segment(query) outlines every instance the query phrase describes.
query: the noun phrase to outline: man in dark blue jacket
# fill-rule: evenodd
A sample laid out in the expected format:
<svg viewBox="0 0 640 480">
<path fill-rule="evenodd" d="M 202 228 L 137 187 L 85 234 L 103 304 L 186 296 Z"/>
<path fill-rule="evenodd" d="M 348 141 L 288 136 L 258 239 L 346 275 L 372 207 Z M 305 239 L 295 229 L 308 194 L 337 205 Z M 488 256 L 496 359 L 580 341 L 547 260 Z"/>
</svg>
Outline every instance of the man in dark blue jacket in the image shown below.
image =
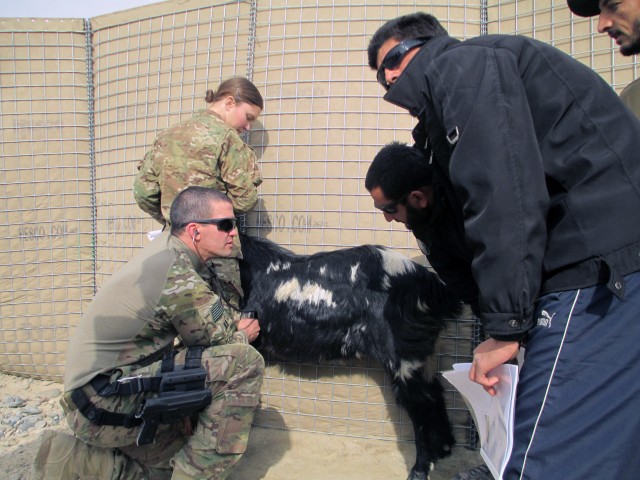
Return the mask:
<svg viewBox="0 0 640 480">
<path fill-rule="evenodd" d="M 415 145 L 431 172 L 432 190 L 418 186 L 398 192 L 384 175 L 368 175 L 366 187 L 387 219 L 406 222 L 422 242 L 429 261 L 446 282 L 474 307 L 488 338 L 475 349 L 470 377 L 493 395 L 498 378 L 490 374 L 491 369 L 515 358 L 521 344 L 527 343 L 518 391 L 513 451 L 503 479 L 637 478 L 640 465 L 634 442 L 640 432 L 640 384 L 636 380 L 640 373 L 640 230 L 640 124 L 601 77 L 557 49 L 528 37 L 496 35 L 484 36 L 461 42 L 450 37 L 434 16 L 419 13 L 390 20 L 373 35 L 368 48 L 368 63 L 387 92 L 384 98 L 419 119 L 413 134 Z M 397 167 L 395 177 L 406 172 Z"/>
</svg>

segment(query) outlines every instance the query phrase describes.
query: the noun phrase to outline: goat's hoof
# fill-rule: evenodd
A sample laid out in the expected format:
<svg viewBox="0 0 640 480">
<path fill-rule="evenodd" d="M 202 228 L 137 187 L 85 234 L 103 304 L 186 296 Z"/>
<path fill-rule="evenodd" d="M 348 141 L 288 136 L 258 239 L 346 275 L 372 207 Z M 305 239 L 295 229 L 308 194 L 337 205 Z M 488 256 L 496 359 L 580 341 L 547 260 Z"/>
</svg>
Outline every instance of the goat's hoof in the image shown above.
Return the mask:
<svg viewBox="0 0 640 480">
<path fill-rule="evenodd" d="M 433 470 L 434 468 L 434 464 L 430 462 L 428 471 L 421 470 L 417 470 L 414 466 L 411 471 L 407 479 L 408 480 L 429 480 L 429 472 Z"/>
</svg>

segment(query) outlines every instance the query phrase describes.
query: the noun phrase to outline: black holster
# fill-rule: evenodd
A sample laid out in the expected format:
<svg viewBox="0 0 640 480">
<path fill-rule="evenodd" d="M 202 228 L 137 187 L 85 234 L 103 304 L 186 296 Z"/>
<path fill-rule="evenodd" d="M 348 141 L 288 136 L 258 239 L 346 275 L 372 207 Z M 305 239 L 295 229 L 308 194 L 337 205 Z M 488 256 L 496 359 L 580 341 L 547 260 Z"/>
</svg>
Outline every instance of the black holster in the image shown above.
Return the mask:
<svg viewBox="0 0 640 480">
<path fill-rule="evenodd" d="M 142 426 L 137 438 L 137 445 L 143 445 L 152 443 L 159 424 L 170 424 L 180 422 L 184 417 L 188 417 L 204 409 L 211 403 L 212 395 L 211 390 L 206 387 L 206 371 L 201 365 L 200 361 L 203 347 L 194 347 L 189 350 L 184 365 L 177 365 L 173 372 L 163 373 L 157 397 L 146 399 L 134 416 L 142 421 Z"/>
<path fill-rule="evenodd" d="M 159 425 L 176 423 L 201 411 L 211 403 L 212 394 L 206 383 L 206 371 L 201 364 L 201 358 L 204 347 L 192 347 L 187 352 L 184 365 L 174 365 L 173 353 L 163 361 L 160 375 L 155 377 L 134 377 L 123 382 L 122 379 L 112 383 L 105 383 L 104 377 L 96 377 L 91 383 L 98 395 L 105 397 L 115 395 L 129 395 L 140 392 L 158 392 L 157 397 L 147 398 L 134 414 L 127 414 L 110 412 L 95 406 L 80 387 L 72 393 L 72 399 L 79 411 L 96 425 L 123 426 L 127 428 L 141 426 L 137 439 L 137 445 L 143 445 L 152 443 Z"/>
</svg>

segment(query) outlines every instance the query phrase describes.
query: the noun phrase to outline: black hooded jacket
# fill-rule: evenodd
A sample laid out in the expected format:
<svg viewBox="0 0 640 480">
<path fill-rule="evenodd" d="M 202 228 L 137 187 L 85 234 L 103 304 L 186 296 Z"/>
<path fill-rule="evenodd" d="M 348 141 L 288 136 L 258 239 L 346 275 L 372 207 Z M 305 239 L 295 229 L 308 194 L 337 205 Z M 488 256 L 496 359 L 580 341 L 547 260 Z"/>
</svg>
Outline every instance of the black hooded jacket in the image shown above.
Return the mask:
<svg viewBox="0 0 640 480">
<path fill-rule="evenodd" d="M 534 326 L 533 307 L 540 294 L 581 288 L 604 283 L 619 297 L 624 296 L 624 275 L 640 270 L 640 122 L 622 103 L 611 87 L 589 68 L 551 46 L 526 37 L 491 35 L 460 42 L 448 36 L 435 38 L 422 47 L 387 93 L 384 99 L 405 109 L 420 120 L 413 134 L 417 147 L 430 151 L 439 213 L 426 228 L 414 230 L 417 238 L 423 241 L 429 262 L 462 299 L 473 304 L 487 334 L 499 339 L 517 339 Z"/>
</svg>

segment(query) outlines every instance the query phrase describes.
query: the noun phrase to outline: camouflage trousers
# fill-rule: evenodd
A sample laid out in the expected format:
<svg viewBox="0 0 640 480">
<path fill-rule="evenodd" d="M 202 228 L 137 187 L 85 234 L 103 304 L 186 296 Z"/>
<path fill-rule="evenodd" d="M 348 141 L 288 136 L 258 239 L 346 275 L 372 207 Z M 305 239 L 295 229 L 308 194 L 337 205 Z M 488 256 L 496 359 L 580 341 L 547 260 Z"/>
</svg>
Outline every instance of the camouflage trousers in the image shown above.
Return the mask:
<svg viewBox="0 0 640 480">
<path fill-rule="evenodd" d="M 225 477 L 228 469 L 238 461 L 246 448 L 255 409 L 259 401 L 259 395 L 264 369 L 264 361 L 259 352 L 248 344 L 229 344 L 205 349 L 202 356 L 202 364 L 207 372 L 206 383 L 212 391 L 212 400 L 210 405 L 198 414 L 197 424 L 190 436 L 181 424 L 160 425 L 152 445 L 136 446 L 136 440 L 140 427 L 128 428 L 94 424 L 79 412 L 71 399 L 71 391 L 64 394 L 61 400 L 68 424 L 77 436 L 89 445 L 111 449 L 117 449 L 132 461 L 127 461 L 124 470 L 111 480 L 135 480 L 145 478 L 171 478 L 172 470 L 178 470 L 192 479 L 221 479 Z M 146 395 L 156 395 L 152 393 L 139 393 L 135 395 L 100 397 L 89 384 L 82 388 L 95 406 L 112 412 L 125 413 L 135 412 Z M 132 370 L 120 369 L 112 375 L 111 382 L 122 376 L 147 376 L 159 374 L 161 365 L 161 361 L 146 367 Z M 175 355 L 176 364 L 184 364 L 185 350 Z"/>
</svg>

